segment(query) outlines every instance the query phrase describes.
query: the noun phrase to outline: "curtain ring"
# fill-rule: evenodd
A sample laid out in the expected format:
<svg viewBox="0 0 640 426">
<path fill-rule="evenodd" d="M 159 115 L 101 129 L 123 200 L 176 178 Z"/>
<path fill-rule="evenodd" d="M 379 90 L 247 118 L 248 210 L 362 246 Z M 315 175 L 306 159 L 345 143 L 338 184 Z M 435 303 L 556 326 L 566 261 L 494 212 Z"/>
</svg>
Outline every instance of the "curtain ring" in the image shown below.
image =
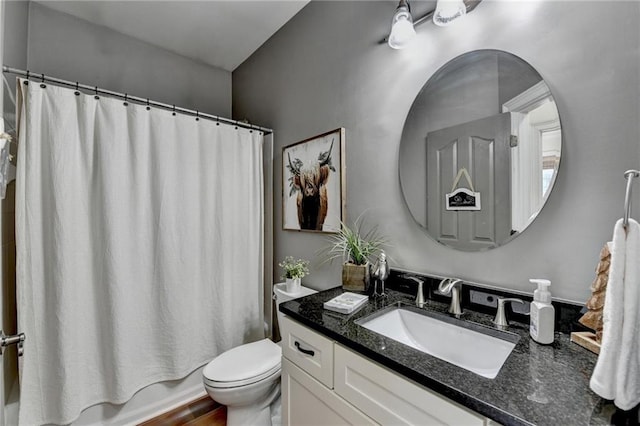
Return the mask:
<svg viewBox="0 0 640 426">
<path fill-rule="evenodd" d="M 175 104 L 173 105 L 172 114 L 174 116 L 176 116 L 176 109 Z"/>
<path fill-rule="evenodd" d="M 95 87 L 95 93 L 94 97 L 97 101 L 99 98 L 98 93 L 98 89 L 96 85 Z"/>
<path fill-rule="evenodd" d="M 220 125 L 219 121 L 219 117 L 217 115 L 216 118 L 216 125 L 219 126 Z"/>
<path fill-rule="evenodd" d="M 127 103 L 128 98 L 128 94 L 126 93 L 125 93 L 123 105 L 126 106 L 128 106 L 128 101 Z"/>
<path fill-rule="evenodd" d="M 30 72 L 31 71 L 27 70 L 26 75 L 26 81 L 24 81 L 24 84 L 27 85 L 29 84 Z"/>
<path fill-rule="evenodd" d="M 151 108 L 150 107 L 149 98 L 147 98 L 146 103 L 147 107 L 146 105 L 146 109 L 148 112 Z"/>
<path fill-rule="evenodd" d="M 77 82 L 76 81 L 75 90 L 74 94 L 77 96 L 81 95 L 80 94 L 79 89 L 79 83 Z"/>
<path fill-rule="evenodd" d="M 199 111 L 196 111 L 196 121 L 199 121 Z"/>
<path fill-rule="evenodd" d="M 40 87 L 42 88 L 46 88 L 46 85 L 44 84 L 45 78 L 45 76 L 43 72 L 41 75 L 41 82 Z"/>
</svg>

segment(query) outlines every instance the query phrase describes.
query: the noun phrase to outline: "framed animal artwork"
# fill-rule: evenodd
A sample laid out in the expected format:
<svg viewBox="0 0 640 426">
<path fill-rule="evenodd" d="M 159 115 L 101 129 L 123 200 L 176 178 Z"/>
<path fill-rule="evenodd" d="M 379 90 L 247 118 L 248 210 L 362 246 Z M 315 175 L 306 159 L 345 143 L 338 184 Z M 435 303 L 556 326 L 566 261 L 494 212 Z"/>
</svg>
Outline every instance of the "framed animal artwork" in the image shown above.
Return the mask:
<svg viewBox="0 0 640 426">
<path fill-rule="evenodd" d="M 328 132 L 293 144 L 283 148 L 283 230 L 335 233 L 339 232 L 341 223 L 344 219 L 345 209 L 345 128 L 339 128 Z"/>
</svg>

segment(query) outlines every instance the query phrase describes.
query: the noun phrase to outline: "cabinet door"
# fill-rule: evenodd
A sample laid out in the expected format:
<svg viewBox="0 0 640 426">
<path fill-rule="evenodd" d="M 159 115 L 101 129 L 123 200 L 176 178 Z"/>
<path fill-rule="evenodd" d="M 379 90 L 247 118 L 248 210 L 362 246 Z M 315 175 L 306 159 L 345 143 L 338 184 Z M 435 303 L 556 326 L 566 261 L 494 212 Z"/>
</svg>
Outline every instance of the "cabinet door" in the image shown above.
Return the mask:
<svg viewBox="0 0 640 426">
<path fill-rule="evenodd" d="M 283 426 L 342 425 L 372 425 L 377 424 L 326 387 L 285 358 L 282 358 L 282 416 Z"/>
<path fill-rule="evenodd" d="M 335 392 L 357 408 L 381 424 L 432 425 L 485 425 L 485 418 L 427 389 L 401 377 L 385 368 L 362 357 L 336 344 L 334 351 L 335 378 L 334 382 Z"/>
</svg>

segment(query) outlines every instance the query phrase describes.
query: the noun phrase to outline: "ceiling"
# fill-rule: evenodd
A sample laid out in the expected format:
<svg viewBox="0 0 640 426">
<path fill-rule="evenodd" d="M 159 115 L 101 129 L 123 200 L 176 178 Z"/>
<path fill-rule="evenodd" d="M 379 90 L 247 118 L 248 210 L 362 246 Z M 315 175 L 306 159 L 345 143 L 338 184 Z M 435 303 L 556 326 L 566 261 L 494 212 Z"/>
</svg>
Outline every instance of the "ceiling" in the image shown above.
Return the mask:
<svg viewBox="0 0 640 426">
<path fill-rule="evenodd" d="M 289 20 L 307 4 L 310 0 L 287 0 L 281 1 L 263 0 L 167 1 L 112 0 L 60 1 L 37 0 L 37 3 L 49 8 L 60 11 L 190 58 L 231 72 L 245 60 Z"/>
</svg>

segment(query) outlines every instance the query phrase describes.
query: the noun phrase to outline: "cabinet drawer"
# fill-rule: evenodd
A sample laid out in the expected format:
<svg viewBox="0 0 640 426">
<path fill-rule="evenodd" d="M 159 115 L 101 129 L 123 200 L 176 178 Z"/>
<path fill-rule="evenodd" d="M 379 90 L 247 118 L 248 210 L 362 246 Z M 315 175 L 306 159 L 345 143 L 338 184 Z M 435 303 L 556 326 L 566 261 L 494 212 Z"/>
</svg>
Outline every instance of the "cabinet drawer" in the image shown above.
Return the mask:
<svg viewBox="0 0 640 426">
<path fill-rule="evenodd" d="M 282 346 L 283 356 L 289 360 L 323 384 L 332 390 L 333 386 L 333 349 L 334 343 L 325 337 L 301 325 L 287 317 L 284 317 L 281 325 L 282 337 Z"/>
<path fill-rule="evenodd" d="M 335 392 L 357 408 L 364 412 L 375 421 L 382 424 L 453 425 L 486 425 L 485 418 L 427 389 L 401 377 L 383 367 L 368 360 L 336 344 L 334 349 L 335 357 Z"/>
</svg>

